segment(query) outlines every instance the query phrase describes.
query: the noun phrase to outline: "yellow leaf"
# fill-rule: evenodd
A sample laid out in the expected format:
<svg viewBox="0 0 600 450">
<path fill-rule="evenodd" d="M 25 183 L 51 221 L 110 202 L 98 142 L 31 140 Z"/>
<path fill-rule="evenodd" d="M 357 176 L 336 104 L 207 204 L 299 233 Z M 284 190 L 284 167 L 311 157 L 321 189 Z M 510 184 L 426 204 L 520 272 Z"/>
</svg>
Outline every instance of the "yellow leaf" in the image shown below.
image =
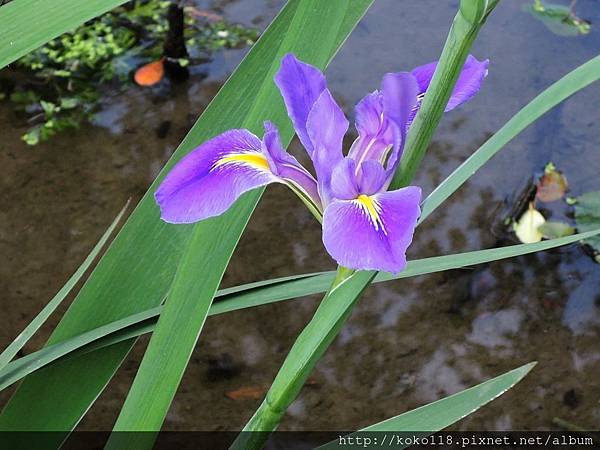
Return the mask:
<svg viewBox="0 0 600 450">
<path fill-rule="evenodd" d="M 542 214 L 530 205 L 530 208 L 525 212 L 514 226 L 514 230 L 519 240 L 523 243 L 533 243 L 541 241 L 543 236 L 539 229 L 546 221 Z"/>
</svg>

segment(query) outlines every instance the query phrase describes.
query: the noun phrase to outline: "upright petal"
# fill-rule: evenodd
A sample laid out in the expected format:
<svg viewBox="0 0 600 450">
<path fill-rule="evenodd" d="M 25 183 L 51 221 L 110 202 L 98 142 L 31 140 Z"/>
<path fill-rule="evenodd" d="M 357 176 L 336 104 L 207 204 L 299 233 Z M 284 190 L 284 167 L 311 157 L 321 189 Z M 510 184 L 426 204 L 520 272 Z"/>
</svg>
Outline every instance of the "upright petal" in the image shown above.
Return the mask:
<svg viewBox="0 0 600 450">
<path fill-rule="evenodd" d="M 274 182 L 281 181 L 271 171 L 267 157 L 261 150 L 261 141 L 248 130 L 236 129 L 226 132 L 206 142 L 185 157 L 175 165 L 155 192 L 155 198 L 161 210 L 161 218 L 168 223 L 191 223 L 222 214 L 229 208 L 240 195 L 252 189 Z"/>
<path fill-rule="evenodd" d="M 360 192 L 367 195 L 372 195 L 382 190 L 387 178 L 386 170 L 383 167 L 377 160 L 367 160 L 361 164 L 358 182 Z"/>
<path fill-rule="evenodd" d="M 346 157 L 335 166 L 332 173 L 331 187 L 332 195 L 335 199 L 342 200 L 348 200 L 356 198 L 360 193 L 356 173 L 356 163 L 352 158 Z"/>
<path fill-rule="evenodd" d="M 355 112 L 356 118 L 355 123 L 359 136 L 353 144 L 348 152 L 348 156 L 353 158 L 360 164 L 364 161 L 371 159 L 383 161 L 390 147 L 394 142 L 394 138 L 393 127 L 389 125 L 389 120 L 383 115 L 383 94 L 379 91 L 375 91 L 367 95 L 356 105 Z"/>
<path fill-rule="evenodd" d="M 479 90 L 483 80 L 488 75 L 488 70 L 489 60 L 479 61 L 473 56 L 469 55 L 466 60 L 453 92 L 444 111 L 449 111 L 464 103 L 474 96 Z M 437 66 L 437 62 L 433 62 L 416 68 L 411 72 L 416 79 L 419 86 L 419 95 L 424 94 L 427 90 Z"/>
<path fill-rule="evenodd" d="M 282 60 L 281 66 L 275 77 L 275 82 L 279 89 L 283 98 L 290 118 L 300 140 L 310 155 L 312 156 L 313 146 L 307 131 L 307 122 L 310 110 L 321 94 L 326 88 L 326 81 L 324 76 L 320 70 L 313 66 L 299 60 L 292 54 L 287 54 Z"/>
<path fill-rule="evenodd" d="M 335 165 L 343 159 L 342 148 L 343 138 L 348 128 L 349 123 L 344 114 L 331 95 L 329 90 L 325 89 L 314 104 L 309 114 L 307 122 L 307 131 L 314 149 L 311 156 L 315 169 L 320 192 L 324 205 L 329 201 L 331 195 L 330 190 L 331 174 Z"/>
<path fill-rule="evenodd" d="M 383 107 L 383 114 L 394 126 L 394 145 L 386 167 L 389 176 L 391 176 L 399 163 L 405 142 L 408 125 L 409 117 L 417 102 L 418 86 L 414 76 L 407 72 L 399 72 L 385 74 L 382 81 Z"/>
<path fill-rule="evenodd" d="M 417 187 L 412 186 L 398 190 L 380 193 L 372 196 L 362 195 L 354 200 L 336 200 L 326 208 L 323 221 L 323 242 L 330 255 L 341 265 L 358 270 L 377 270 L 395 273 L 401 272 L 406 264 L 406 251 L 411 242 L 420 211 L 419 204 L 422 191 Z"/>
<path fill-rule="evenodd" d="M 383 103 L 382 94 L 378 91 L 374 91 L 361 99 L 355 108 L 356 121 L 355 122 L 356 128 L 359 134 L 364 135 L 368 134 L 375 135 L 380 131 L 382 123 Z"/>
</svg>

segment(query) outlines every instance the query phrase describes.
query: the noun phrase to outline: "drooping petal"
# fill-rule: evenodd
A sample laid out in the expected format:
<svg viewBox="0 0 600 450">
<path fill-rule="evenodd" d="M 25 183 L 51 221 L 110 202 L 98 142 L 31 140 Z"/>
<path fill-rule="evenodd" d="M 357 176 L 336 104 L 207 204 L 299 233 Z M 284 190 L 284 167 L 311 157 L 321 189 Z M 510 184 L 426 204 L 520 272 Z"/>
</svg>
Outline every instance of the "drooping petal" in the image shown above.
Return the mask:
<svg viewBox="0 0 600 450">
<path fill-rule="evenodd" d="M 445 109 L 446 112 L 451 110 L 464 103 L 474 96 L 480 89 L 483 79 L 487 76 L 488 70 L 489 60 L 479 61 L 473 56 L 469 55 L 466 60 L 453 92 Z M 415 68 L 411 72 L 416 79 L 419 86 L 419 95 L 424 94 L 428 88 L 436 68 L 438 62 L 434 62 Z"/>
<path fill-rule="evenodd" d="M 191 223 L 222 214 L 232 205 L 239 196 L 248 191 L 267 184 L 280 181 L 272 172 L 267 158 L 261 150 L 261 141 L 248 130 L 236 129 L 225 132 L 204 143 L 177 163 L 165 178 L 155 193 L 155 198 L 161 210 L 161 218 L 168 223 Z"/>
<path fill-rule="evenodd" d="M 282 60 L 280 69 L 275 76 L 275 82 L 279 89 L 283 98 L 290 118 L 300 140 L 311 156 L 313 151 L 313 146 L 307 131 L 307 122 L 309 114 L 314 104 L 322 93 L 326 88 L 326 81 L 324 76 L 320 70 L 313 66 L 299 60 L 292 54 L 287 54 Z"/>
<path fill-rule="evenodd" d="M 343 138 L 348 128 L 349 123 L 344 114 L 331 95 L 330 91 L 325 89 L 318 98 L 310 112 L 307 121 L 307 131 L 314 149 L 311 156 L 317 177 L 320 195 L 324 205 L 330 200 L 331 195 L 330 190 L 331 176 L 334 166 L 343 159 L 342 148 Z"/>
<path fill-rule="evenodd" d="M 323 221 L 323 242 L 330 255 L 342 266 L 360 270 L 377 270 L 395 273 L 399 272 L 406 266 L 406 251 L 411 242 L 420 211 L 419 204 L 422 191 L 417 187 L 412 186 L 398 190 L 380 193 L 372 196 L 362 195 L 354 200 L 336 200 L 326 208 Z"/>
<path fill-rule="evenodd" d="M 283 147 L 281 143 L 278 130 L 273 123 L 268 121 L 264 123 L 265 129 L 262 146 L 264 153 L 268 160 L 274 174 L 287 181 L 292 182 L 306 193 L 315 205 L 321 207 L 321 202 L 318 194 L 317 183 L 311 174 L 298 162 L 296 158 L 287 152 Z"/>
<path fill-rule="evenodd" d="M 411 112 L 415 107 L 417 102 L 418 86 L 414 76 L 407 72 L 400 72 L 385 74 L 382 81 L 383 107 L 383 115 L 394 125 L 394 144 L 386 168 L 389 177 L 393 174 L 400 160 L 405 142 L 409 119 Z"/>
</svg>

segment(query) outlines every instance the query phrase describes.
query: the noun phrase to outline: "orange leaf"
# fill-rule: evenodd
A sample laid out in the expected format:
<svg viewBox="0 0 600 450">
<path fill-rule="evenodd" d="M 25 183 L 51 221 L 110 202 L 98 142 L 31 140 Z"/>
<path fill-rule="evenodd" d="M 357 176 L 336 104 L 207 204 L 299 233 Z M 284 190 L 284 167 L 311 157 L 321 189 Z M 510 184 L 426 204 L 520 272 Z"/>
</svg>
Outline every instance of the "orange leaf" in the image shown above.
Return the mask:
<svg viewBox="0 0 600 450">
<path fill-rule="evenodd" d="M 223 17 L 215 13 L 209 11 L 203 10 L 201 10 L 193 6 L 189 7 L 185 9 L 190 12 L 191 15 L 196 17 L 199 18 L 205 18 L 211 21 L 222 21 Z"/>
<path fill-rule="evenodd" d="M 164 76 L 164 59 L 160 59 L 160 60 L 149 63 L 143 66 L 136 70 L 135 74 L 134 79 L 137 84 L 141 86 L 151 86 L 157 84 Z"/>
<path fill-rule="evenodd" d="M 224 395 L 229 398 L 233 400 L 255 399 L 259 399 L 263 397 L 267 389 L 263 386 L 251 386 L 249 387 L 244 387 L 228 392 Z"/>
<path fill-rule="evenodd" d="M 543 202 L 552 202 L 561 199 L 564 195 L 568 186 L 566 178 L 558 171 L 547 171 L 540 179 L 537 184 L 537 198 Z"/>
</svg>

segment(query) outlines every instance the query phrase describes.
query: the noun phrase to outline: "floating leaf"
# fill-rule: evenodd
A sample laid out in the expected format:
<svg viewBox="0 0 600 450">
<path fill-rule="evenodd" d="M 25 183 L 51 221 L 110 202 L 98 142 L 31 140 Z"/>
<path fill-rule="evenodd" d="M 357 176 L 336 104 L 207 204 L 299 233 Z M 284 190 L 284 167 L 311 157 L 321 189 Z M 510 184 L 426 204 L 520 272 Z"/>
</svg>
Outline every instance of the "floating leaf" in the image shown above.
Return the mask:
<svg viewBox="0 0 600 450">
<path fill-rule="evenodd" d="M 542 234 L 545 239 L 555 239 L 563 237 L 572 235 L 575 233 L 575 229 L 569 225 L 563 222 L 549 221 L 538 227 L 538 229 Z"/>
<path fill-rule="evenodd" d="M 244 387 L 228 392 L 224 395 L 229 398 L 233 400 L 257 399 L 261 399 L 267 391 L 268 386 L 251 386 L 247 387 Z"/>
<path fill-rule="evenodd" d="M 576 226 L 579 231 L 587 231 L 600 226 L 600 191 L 596 191 L 586 193 L 576 198 L 574 205 Z M 596 261 L 600 263 L 600 237 L 594 235 L 594 237 L 581 241 L 593 248 Z"/>
<path fill-rule="evenodd" d="M 531 203 L 529 208 L 521 217 L 518 222 L 514 224 L 514 230 L 519 240 L 523 243 L 533 243 L 541 241 L 543 236 L 539 229 L 539 227 L 545 223 L 545 219 L 541 213 L 535 209 Z"/>
<path fill-rule="evenodd" d="M 156 84 L 161 81 L 164 76 L 164 59 L 160 59 L 160 60 L 149 63 L 143 66 L 136 70 L 135 74 L 134 79 L 137 84 L 141 86 L 151 86 Z"/>
<path fill-rule="evenodd" d="M 591 30 L 591 26 L 589 22 L 579 17 L 574 13 L 573 9 L 563 5 L 546 3 L 539 0 L 535 0 L 532 5 L 525 5 L 524 9 L 530 12 L 532 16 L 540 21 L 553 33 L 562 36 L 576 36 L 588 34 Z"/>
<path fill-rule="evenodd" d="M 550 163 L 546 166 L 544 174 L 537 183 L 537 199 L 543 202 L 552 202 L 561 199 L 564 195 L 568 187 L 567 179 L 562 173 L 556 170 L 554 164 Z"/>
</svg>

